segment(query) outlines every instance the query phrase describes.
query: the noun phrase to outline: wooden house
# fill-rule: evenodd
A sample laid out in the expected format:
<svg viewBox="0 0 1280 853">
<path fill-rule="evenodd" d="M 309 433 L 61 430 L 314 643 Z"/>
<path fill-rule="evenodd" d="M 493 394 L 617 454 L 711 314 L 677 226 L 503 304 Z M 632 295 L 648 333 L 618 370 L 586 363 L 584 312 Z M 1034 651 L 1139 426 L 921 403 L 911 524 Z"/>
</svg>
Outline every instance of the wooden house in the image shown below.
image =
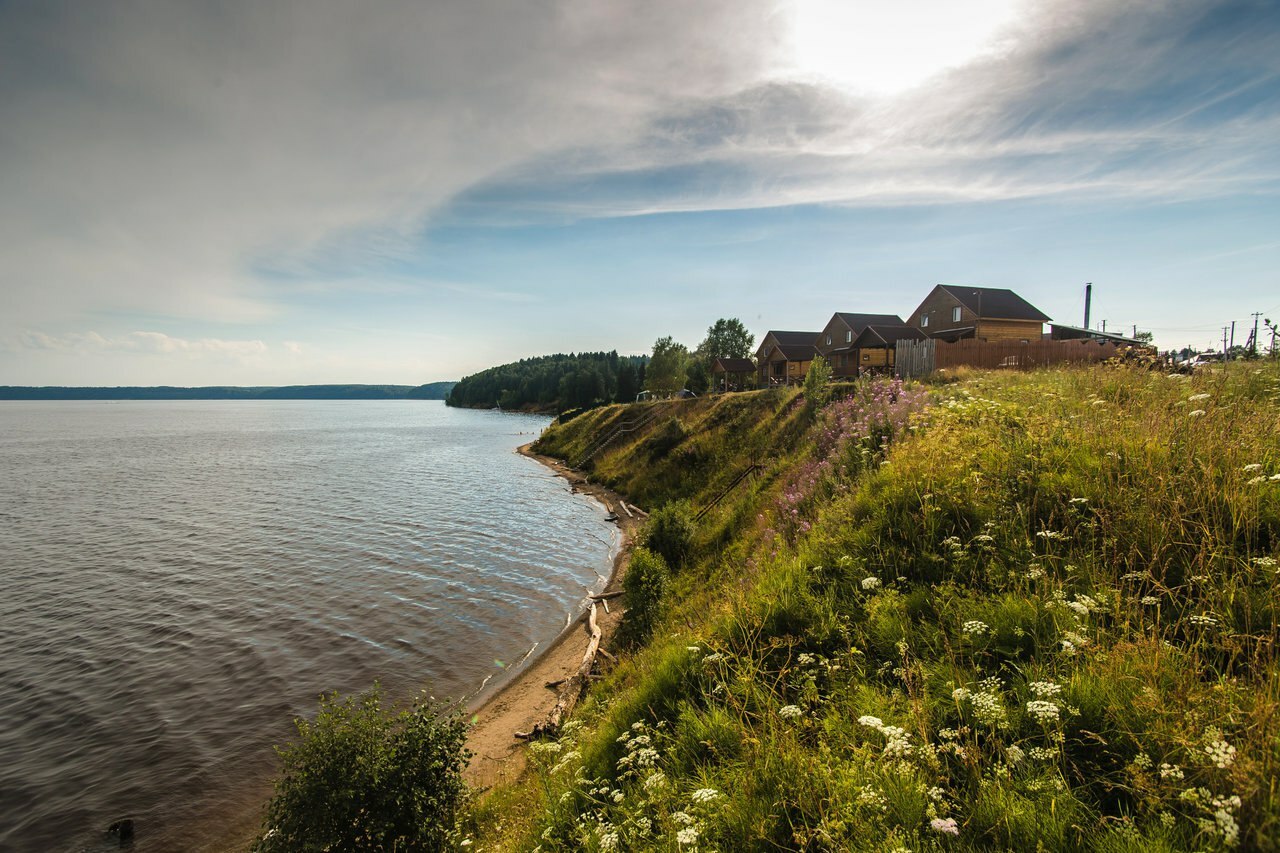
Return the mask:
<svg viewBox="0 0 1280 853">
<path fill-rule="evenodd" d="M 908 319 L 908 323 L 928 337 L 946 341 L 968 339 L 1021 342 L 1040 341 L 1044 325 L 1050 318 L 1012 291 L 1005 289 L 940 284 L 936 286 Z"/>
<path fill-rule="evenodd" d="M 763 388 L 778 385 L 796 384 L 802 381 L 818 351 L 815 344 L 819 333 L 810 331 L 781 331 L 771 330 L 764 335 L 756 354 L 758 386 Z"/>
<path fill-rule="evenodd" d="M 730 358 L 722 357 L 714 359 L 711 369 L 713 390 L 719 392 L 738 391 L 745 390 L 753 385 L 756 372 L 756 365 L 750 358 Z"/>
<path fill-rule="evenodd" d="M 897 341 L 902 340 L 920 341 L 925 339 L 925 335 L 918 329 L 903 322 L 893 325 L 869 325 L 854 340 L 852 346 L 858 369 L 853 375 L 868 371 L 885 370 L 894 366 Z"/>
<path fill-rule="evenodd" d="M 827 325 L 817 337 L 816 346 L 818 351 L 831 366 L 833 377 L 846 377 L 857 376 L 859 371 L 859 360 L 854 348 L 854 342 L 869 325 L 904 326 L 904 321 L 897 315 L 838 312 L 833 314 Z"/>
</svg>

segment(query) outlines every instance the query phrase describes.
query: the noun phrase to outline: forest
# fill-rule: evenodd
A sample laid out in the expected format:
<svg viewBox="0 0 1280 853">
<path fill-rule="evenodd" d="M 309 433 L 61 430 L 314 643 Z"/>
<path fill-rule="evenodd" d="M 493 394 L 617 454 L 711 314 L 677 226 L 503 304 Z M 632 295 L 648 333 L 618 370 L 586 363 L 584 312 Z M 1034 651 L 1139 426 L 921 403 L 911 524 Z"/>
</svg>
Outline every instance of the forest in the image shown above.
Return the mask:
<svg viewBox="0 0 1280 853">
<path fill-rule="evenodd" d="M 621 356 L 615 351 L 545 355 L 497 366 L 463 378 L 454 388 L 446 400 L 447 405 L 458 407 L 560 412 L 604 403 L 632 401 L 644 385 L 648 356 Z"/>
</svg>

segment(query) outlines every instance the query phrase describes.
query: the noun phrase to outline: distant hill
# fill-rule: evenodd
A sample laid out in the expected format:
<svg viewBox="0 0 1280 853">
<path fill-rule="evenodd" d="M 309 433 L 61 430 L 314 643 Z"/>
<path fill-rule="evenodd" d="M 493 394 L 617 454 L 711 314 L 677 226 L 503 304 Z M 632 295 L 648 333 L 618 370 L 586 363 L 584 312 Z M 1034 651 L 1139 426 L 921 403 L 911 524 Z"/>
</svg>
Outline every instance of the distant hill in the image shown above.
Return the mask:
<svg viewBox="0 0 1280 853">
<path fill-rule="evenodd" d="M 0 386 L 0 400 L 248 400 L 317 399 L 344 400 L 411 399 L 444 400 L 457 382 L 446 381 L 425 384 L 420 386 L 335 384 L 331 385 L 265 386 L 216 386 L 194 387 L 159 386 L 81 387 L 51 386 Z"/>
</svg>

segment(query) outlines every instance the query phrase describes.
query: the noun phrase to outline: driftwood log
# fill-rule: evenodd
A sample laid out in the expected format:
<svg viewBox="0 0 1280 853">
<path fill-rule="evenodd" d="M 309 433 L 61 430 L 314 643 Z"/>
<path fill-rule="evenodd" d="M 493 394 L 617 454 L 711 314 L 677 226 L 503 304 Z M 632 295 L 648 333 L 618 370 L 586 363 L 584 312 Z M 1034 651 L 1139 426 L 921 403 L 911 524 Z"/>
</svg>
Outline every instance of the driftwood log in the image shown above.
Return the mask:
<svg viewBox="0 0 1280 853">
<path fill-rule="evenodd" d="M 529 732 L 514 732 L 516 738 L 529 739 L 545 735 L 555 735 L 566 717 L 570 714 L 580 699 L 589 681 L 601 640 L 601 630 L 596 620 L 596 604 L 593 600 L 588 610 L 587 626 L 591 637 L 581 663 L 575 673 L 558 683 L 559 693 L 557 701 L 544 721 L 539 723 Z"/>
</svg>

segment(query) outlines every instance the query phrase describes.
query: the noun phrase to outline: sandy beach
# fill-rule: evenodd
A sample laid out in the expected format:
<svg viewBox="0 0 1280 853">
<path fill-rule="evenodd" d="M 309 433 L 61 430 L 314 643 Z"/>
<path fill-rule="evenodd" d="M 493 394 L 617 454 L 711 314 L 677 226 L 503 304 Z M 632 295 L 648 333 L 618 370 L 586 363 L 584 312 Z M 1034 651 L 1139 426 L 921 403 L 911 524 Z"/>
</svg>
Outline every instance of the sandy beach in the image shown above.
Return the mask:
<svg viewBox="0 0 1280 853">
<path fill-rule="evenodd" d="M 473 789 L 480 791 L 499 783 L 518 779 L 525 770 L 525 742 L 515 736 L 515 732 L 526 732 L 545 719 L 557 701 L 558 692 L 546 685 L 564 679 L 576 671 L 582 661 L 589 639 L 585 610 L 547 648 L 499 690 L 471 709 L 474 721 L 467 744 L 473 755 L 465 776 Z M 569 482 L 574 492 L 588 494 L 600 501 L 615 516 L 622 538 L 604 593 L 618 591 L 631 553 L 631 542 L 643 519 L 625 511 L 617 494 L 597 484 L 588 482 L 583 475 L 558 460 L 534 452 L 525 444 L 519 452 L 542 463 Z M 603 606 L 597 608 L 597 621 L 602 633 L 601 647 L 608 650 L 621 618 L 621 602 L 616 600 L 607 613 Z"/>
</svg>

